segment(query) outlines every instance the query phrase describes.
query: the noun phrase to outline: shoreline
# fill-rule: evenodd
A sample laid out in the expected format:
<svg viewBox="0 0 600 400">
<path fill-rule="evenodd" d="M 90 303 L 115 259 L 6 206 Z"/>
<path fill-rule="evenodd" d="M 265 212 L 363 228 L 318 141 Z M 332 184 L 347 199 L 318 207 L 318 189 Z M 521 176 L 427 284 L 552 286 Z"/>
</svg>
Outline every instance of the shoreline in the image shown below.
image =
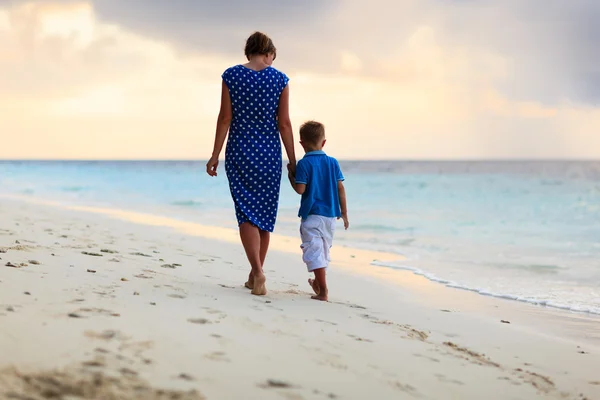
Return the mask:
<svg viewBox="0 0 600 400">
<path fill-rule="evenodd" d="M 375 253 L 339 247 L 332 249 L 330 303 L 312 301 L 296 239 L 274 236 L 266 267 L 268 295 L 264 297 L 251 296 L 242 286 L 249 270 L 235 231 L 198 225 L 123 211 L 58 206 L 53 202 L 42 204 L 0 197 L 0 246 L 8 251 L 0 254 L 0 366 L 0 387 L 17 387 L 20 381 L 9 368 L 18 368 L 21 373 L 56 377 L 56 368 L 77 379 L 99 372 L 153 391 L 156 387 L 182 391 L 197 390 L 206 398 L 307 398 L 432 398 L 562 398 L 566 395 L 591 399 L 600 395 L 600 386 L 593 366 L 600 364 L 600 325 L 596 319 L 446 288 L 409 272 L 367 267 Z M 119 398 L 138 398 L 133 388 Z"/>
<path fill-rule="evenodd" d="M 516 303 L 552 313 L 565 313 L 572 317 L 578 316 L 600 322 L 600 313 L 586 310 L 580 310 L 547 304 L 541 304 L 504 295 L 499 295 L 468 287 L 453 284 L 449 281 L 437 278 L 433 279 L 429 278 L 427 273 L 416 268 L 400 266 L 396 267 L 389 264 L 401 262 L 405 259 L 401 254 L 358 248 L 334 243 L 332 250 L 332 264 L 348 272 L 377 277 L 385 282 L 392 277 L 399 285 L 403 285 L 407 274 L 417 277 L 447 290 L 471 293 L 484 298 L 490 298 L 496 301 Z M 195 222 L 188 222 L 180 218 L 151 214 L 147 212 L 138 212 L 122 209 L 80 205 L 71 205 L 52 200 L 45 200 L 19 195 L 0 195 L 0 200 L 17 201 L 100 215 L 138 224 L 168 228 L 184 234 L 219 240 L 235 244 L 240 244 L 237 230 L 220 226 L 206 225 Z M 276 250 L 298 255 L 299 238 L 273 233 L 271 237 L 270 250 Z M 367 271 L 363 268 L 366 263 L 375 268 Z"/>
</svg>

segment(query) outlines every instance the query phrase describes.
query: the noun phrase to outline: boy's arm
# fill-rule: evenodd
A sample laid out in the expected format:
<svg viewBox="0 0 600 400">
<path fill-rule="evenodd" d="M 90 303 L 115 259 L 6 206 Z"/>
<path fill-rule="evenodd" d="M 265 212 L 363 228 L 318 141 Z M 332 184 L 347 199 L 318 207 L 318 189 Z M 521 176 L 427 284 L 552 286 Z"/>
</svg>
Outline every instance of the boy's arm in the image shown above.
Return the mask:
<svg viewBox="0 0 600 400">
<path fill-rule="evenodd" d="M 305 184 L 297 183 L 295 182 L 295 178 L 291 171 L 288 172 L 288 177 L 291 185 L 294 190 L 299 194 L 303 194 L 305 190 L 306 186 Z"/>
<path fill-rule="evenodd" d="M 288 177 L 291 185 L 294 190 L 299 194 L 303 194 L 306 188 L 306 184 L 308 181 L 308 175 L 306 170 L 306 166 L 301 159 L 296 166 L 295 171 L 288 167 Z"/>
<path fill-rule="evenodd" d="M 344 228 L 348 230 L 349 224 L 349 223 L 347 211 L 346 194 L 344 185 L 342 180 L 338 180 L 338 193 L 342 218 L 344 223 Z"/>
</svg>

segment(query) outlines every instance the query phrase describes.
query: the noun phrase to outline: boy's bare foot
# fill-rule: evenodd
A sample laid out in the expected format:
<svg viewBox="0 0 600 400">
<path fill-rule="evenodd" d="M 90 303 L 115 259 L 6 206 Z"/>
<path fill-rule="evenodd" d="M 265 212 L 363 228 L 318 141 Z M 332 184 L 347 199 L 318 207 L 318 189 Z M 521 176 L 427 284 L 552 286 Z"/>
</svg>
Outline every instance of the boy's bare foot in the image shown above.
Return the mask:
<svg viewBox="0 0 600 400">
<path fill-rule="evenodd" d="M 316 280 L 312 279 L 309 278 L 308 281 L 309 284 L 317 296 L 318 295 L 320 294 L 320 288 L 318 283 Z"/>
<path fill-rule="evenodd" d="M 254 277 L 252 273 L 252 271 L 249 275 L 248 281 L 246 282 L 245 282 L 244 286 L 249 289 L 253 289 L 254 285 Z"/>
<path fill-rule="evenodd" d="M 326 295 L 315 295 L 310 298 L 313 299 L 321 301 L 328 301 L 328 296 Z"/>
<path fill-rule="evenodd" d="M 315 280 L 309 279 L 309 283 L 313 288 L 316 294 L 315 296 L 311 296 L 312 299 L 323 301 L 328 301 L 328 290 L 326 282 L 326 268 L 321 268 L 314 270 Z"/>
<path fill-rule="evenodd" d="M 266 279 L 265 275 L 261 273 L 261 274 L 254 277 L 253 287 L 251 293 L 254 295 L 266 295 L 267 291 L 265 283 L 266 283 Z"/>
</svg>

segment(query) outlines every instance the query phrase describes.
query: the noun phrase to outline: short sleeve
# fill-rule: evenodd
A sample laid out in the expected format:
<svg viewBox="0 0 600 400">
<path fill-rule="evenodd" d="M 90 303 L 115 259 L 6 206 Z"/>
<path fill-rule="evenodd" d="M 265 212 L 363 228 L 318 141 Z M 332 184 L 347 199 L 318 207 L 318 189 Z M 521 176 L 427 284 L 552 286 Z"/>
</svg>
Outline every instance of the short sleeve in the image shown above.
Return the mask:
<svg viewBox="0 0 600 400">
<path fill-rule="evenodd" d="M 345 179 L 342 172 L 338 162 L 339 161 L 335 160 L 335 172 L 336 180 L 339 181 L 344 181 Z"/>
<path fill-rule="evenodd" d="M 287 86 L 289 81 L 289 77 L 284 73 L 280 71 L 280 75 L 281 89 L 282 90 Z"/>
<path fill-rule="evenodd" d="M 221 76 L 223 80 L 229 89 L 231 89 L 232 73 L 231 68 L 228 68 L 223 72 Z"/>
<path fill-rule="evenodd" d="M 308 184 L 308 172 L 306 167 L 306 163 L 301 160 L 297 163 L 296 169 L 295 182 L 295 183 L 300 184 Z"/>
</svg>

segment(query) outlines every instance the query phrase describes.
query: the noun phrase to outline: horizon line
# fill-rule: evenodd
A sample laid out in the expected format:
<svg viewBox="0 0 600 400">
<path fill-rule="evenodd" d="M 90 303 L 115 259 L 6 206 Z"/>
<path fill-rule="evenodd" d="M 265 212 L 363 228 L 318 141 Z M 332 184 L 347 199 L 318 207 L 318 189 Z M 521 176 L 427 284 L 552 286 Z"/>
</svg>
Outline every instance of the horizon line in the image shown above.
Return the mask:
<svg viewBox="0 0 600 400">
<path fill-rule="evenodd" d="M 600 162 L 600 158 L 375 158 L 371 159 L 363 158 L 344 158 L 336 157 L 339 161 L 350 162 Z M 204 162 L 209 160 L 201 158 L 194 159 L 192 158 L 166 158 L 162 159 L 144 158 L 117 158 L 113 159 L 109 158 L 83 158 L 79 159 L 71 158 L 0 158 L 0 162 Z M 219 158 L 219 162 L 225 159 Z M 283 159 L 283 163 L 289 160 Z"/>
</svg>

